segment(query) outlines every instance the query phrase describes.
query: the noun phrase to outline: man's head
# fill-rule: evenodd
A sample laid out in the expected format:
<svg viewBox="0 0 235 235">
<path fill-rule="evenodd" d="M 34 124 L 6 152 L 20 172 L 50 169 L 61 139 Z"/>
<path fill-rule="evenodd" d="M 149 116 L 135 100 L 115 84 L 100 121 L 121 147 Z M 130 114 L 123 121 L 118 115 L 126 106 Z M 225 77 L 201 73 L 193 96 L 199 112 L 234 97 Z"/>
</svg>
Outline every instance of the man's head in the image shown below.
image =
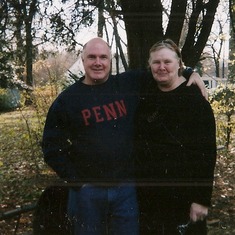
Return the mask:
<svg viewBox="0 0 235 235">
<path fill-rule="evenodd" d="M 107 80 L 110 73 L 111 65 L 111 51 L 109 45 L 101 38 L 93 38 L 86 43 L 83 48 L 82 56 L 82 60 L 85 71 L 85 78 L 83 82 L 86 84 L 91 85 L 99 84 L 104 82 Z"/>
</svg>

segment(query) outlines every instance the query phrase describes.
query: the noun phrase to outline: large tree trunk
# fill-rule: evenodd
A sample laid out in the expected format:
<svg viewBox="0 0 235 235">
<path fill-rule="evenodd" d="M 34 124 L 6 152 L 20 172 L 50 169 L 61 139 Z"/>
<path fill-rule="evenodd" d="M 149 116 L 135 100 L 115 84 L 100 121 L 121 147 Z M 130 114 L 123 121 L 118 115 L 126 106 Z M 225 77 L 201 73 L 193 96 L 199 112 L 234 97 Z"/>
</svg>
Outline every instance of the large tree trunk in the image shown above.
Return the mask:
<svg viewBox="0 0 235 235">
<path fill-rule="evenodd" d="M 129 68 L 142 68 L 146 67 L 150 48 L 155 42 L 169 37 L 177 43 L 179 43 L 183 36 L 185 39 L 185 43 L 182 49 L 183 62 L 188 66 L 194 67 L 200 59 L 201 54 L 205 46 L 211 30 L 217 6 L 218 6 L 219 0 L 211 0 L 206 3 L 202 0 L 198 0 L 193 2 L 186 0 L 172 0 L 171 11 L 170 10 L 169 21 L 164 35 L 162 23 L 162 16 L 163 8 L 160 0 L 135 0 L 134 2 L 131 0 L 120 0 L 122 8 L 125 24 L 127 36 L 129 60 Z M 192 3 L 193 7 L 191 16 L 186 15 L 186 9 L 188 4 Z M 184 26 L 186 16 L 189 17 L 188 27 Z M 184 28 L 188 28 L 188 31 L 183 31 Z M 201 22 L 199 26 L 197 23 Z"/>
<path fill-rule="evenodd" d="M 203 0 L 198 0 L 196 3 L 195 7 L 193 10 L 189 23 L 189 27 L 188 32 L 185 43 L 182 49 L 182 54 L 185 65 L 189 66 L 194 67 L 200 59 L 203 50 L 210 34 L 214 19 L 215 14 L 219 3 L 219 0 L 211 0 L 206 3 L 207 4 L 203 3 Z M 203 18 L 201 24 L 200 22 L 200 26 L 198 26 L 198 19 L 201 13 Z"/>
<path fill-rule="evenodd" d="M 162 6 L 160 0 L 145 0 L 147 1 L 139 0 L 135 0 L 134 2 L 131 0 L 121 0 L 122 9 L 124 18 L 127 36 L 128 46 L 129 64 L 129 68 L 146 68 L 149 50 L 151 45 L 152 45 L 163 37 L 162 18 Z"/>
<path fill-rule="evenodd" d="M 173 40 L 174 42 L 178 44 L 180 42 L 181 36 L 184 32 L 182 32 L 184 29 L 184 24 L 186 12 L 187 0 L 179 0 L 177 1 L 172 1 L 171 12 L 170 10 L 169 20 L 165 35 L 165 38 L 169 38 Z"/>
</svg>

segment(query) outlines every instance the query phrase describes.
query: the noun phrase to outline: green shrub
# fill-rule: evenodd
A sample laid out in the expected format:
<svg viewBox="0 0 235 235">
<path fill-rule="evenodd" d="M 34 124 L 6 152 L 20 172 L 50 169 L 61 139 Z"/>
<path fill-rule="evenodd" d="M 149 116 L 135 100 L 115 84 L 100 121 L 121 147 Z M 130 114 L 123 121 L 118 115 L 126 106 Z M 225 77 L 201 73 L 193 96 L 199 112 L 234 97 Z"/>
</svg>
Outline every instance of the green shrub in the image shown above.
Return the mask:
<svg viewBox="0 0 235 235">
<path fill-rule="evenodd" d="M 210 101 L 216 118 L 217 130 L 217 141 L 219 145 L 224 145 L 228 149 L 234 145 L 235 143 L 235 136 L 234 138 L 235 132 L 235 84 L 231 84 L 230 83 L 226 84 L 221 84 L 214 90 L 211 93 Z"/>
<path fill-rule="evenodd" d="M 13 89 L 8 88 L 6 89 L 0 89 L 0 111 L 5 111 L 14 109 L 20 106 L 21 102 L 21 97 L 20 92 L 19 90 L 15 88 Z"/>
</svg>

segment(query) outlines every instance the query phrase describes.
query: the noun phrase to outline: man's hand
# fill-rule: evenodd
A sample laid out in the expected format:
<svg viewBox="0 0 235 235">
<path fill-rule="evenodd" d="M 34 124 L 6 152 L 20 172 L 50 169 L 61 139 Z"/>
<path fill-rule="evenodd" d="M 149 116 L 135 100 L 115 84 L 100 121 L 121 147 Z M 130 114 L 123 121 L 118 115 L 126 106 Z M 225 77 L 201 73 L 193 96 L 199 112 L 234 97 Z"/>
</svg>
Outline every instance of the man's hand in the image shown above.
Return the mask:
<svg viewBox="0 0 235 235">
<path fill-rule="evenodd" d="M 208 207 L 206 207 L 202 205 L 196 203 L 192 203 L 190 210 L 190 218 L 193 222 L 202 221 L 203 221 L 208 214 Z"/>
<path fill-rule="evenodd" d="M 203 81 L 199 75 L 199 74 L 195 72 L 194 71 L 191 75 L 187 84 L 187 86 L 191 86 L 189 85 L 194 84 L 198 86 L 201 91 L 202 95 L 206 98 L 207 101 L 208 99 L 208 93 L 206 89 L 205 85 Z"/>
</svg>

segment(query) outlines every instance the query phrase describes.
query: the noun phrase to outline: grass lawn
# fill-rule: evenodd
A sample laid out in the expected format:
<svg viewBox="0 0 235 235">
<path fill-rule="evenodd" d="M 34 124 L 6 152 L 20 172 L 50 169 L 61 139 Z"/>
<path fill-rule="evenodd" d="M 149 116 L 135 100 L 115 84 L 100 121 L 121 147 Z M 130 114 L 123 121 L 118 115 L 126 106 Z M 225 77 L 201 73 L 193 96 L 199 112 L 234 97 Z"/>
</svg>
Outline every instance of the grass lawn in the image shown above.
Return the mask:
<svg viewBox="0 0 235 235">
<path fill-rule="evenodd" d="M 21 110 L 3 113 L 0 114 L 0 124 L 1 128 L 0 137 L 0 213 L 1 213 L 21 207 L 23 205 L 30 205 L 36 203 L 41 193 L 45 188 L 55 177 L 52 171 L 44 164 L 40 145 L 41 137 L 41 130 L 37 130 L 39 121 L 36 112 L 30 108 L 26 108 L 25 110 Z M 32 231 L 32 212 L 30 212 L 21 217 L 18 232 L 17 234 L 24 234 L 27 232 Z M 0 221 L 0 234 L 5 235 L 12 234 L 16 224 L 16 217 L 14 218 Z"/>
<path fill-rule="evenodd" d="M 18 208 L 23 205 L 28 205 L 36 203 L 41 193 L 56 177 L 52 171 L 44 164 L 40 145 L 43 122 L 38 116 L 33 108 L 28 107 L 23 110 L 0 113 L 0 124 L 1 128 L 0 137 L 0 213 Z M 235 154 L 227 156 L 223 152 L 219 152 L 216 168 L 215 177 L 215 185 L 213 195 L 213 201 L 208 220 L 209 235 L 230 235 L 235 234 Z M 19 220 L 19 226 L 16 234 L 32 234 L 32 229 L 33 211 L 23 214 Z M 0 221 L 0 234 L 5 235 L 14 234 L 14 230 L 17 223 L 17 217 Z"/>
</svg>

